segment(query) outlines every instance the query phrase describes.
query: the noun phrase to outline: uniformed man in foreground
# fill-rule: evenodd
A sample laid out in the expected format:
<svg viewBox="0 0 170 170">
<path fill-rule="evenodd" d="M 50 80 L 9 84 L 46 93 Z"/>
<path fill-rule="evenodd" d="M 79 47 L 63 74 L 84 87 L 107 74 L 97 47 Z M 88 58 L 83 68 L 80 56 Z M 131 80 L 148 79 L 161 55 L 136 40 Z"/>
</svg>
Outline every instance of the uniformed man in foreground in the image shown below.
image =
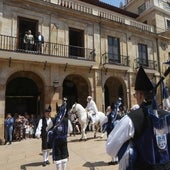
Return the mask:
<svg viewBox="0 0 170 170">
<path fill-rule="evenodd" d="M 122 118 L 112 131 L 108 137 L 106 144 L 106 150 L 109 155 L 113 157 L 118 156 L 119 158 L 119 170 L 170 170 L 170 129 L 167 127 L 170 126 L 170 117 L 168 113 L 163 110 L 157 110 L 158 115 L 155 114 L 153 106 L 153 99 L 155 90 L 153 85 L 147 76 L 143 68 L 140 67 L 136 77 L 135 88 L 136 93 L 135 94 L 138 105 L 139 104 L 140 108 L 136 110 L 132 111 L 127 115 Z"/>
</svg>

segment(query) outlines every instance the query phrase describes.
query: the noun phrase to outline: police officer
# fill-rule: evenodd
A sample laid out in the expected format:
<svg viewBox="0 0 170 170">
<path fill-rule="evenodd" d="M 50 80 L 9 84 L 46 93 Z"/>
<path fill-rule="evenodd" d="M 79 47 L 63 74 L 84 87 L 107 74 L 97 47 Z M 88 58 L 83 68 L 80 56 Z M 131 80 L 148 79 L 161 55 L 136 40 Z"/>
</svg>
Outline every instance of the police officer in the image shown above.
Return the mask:
<svg viewBox="0 0 170 170">
<path fill-rule="evenodd" d="M 169 135 L 165 134 L 161 134 L 155 135 L 156 124 L 158 124 L 159 128 L 161 123 L 160 119 L 155 116 L 153 110 L 152 102 L 153 98 L 153 89 L 154 89 L 153 85 L 150 81 L 142 67 L 140 67 L 136 77 L 135 88 L 136 93 L 135 94 L 138 105 L 139 104 L 140 108 L 134 111 L 132 111 L 127 115 L 123 117 L 110 134 L 107 140 L 106 145 L 106 149 L 107 153 L 113 157 L 119 155 L 122 148 L 126 148 L 121 157 L 119 164 L 119 170 L 129 170 L 131 165 L 131 170 L 156 170 L 154 169 L 165 170 L 170 169 L 170 163 L 169 159 L 170 145 L 169 138 L 167 141 L 166 137 Z M 160 115 L 167 114 L 162 109 L 159 113 Z M 129 144 L 125 147 L 124 147 L 125 143 Z M 132 154 L 132 158 L 128 156 Z M 133 161 L 133 165 L 129 164 Z"/>
</svg>

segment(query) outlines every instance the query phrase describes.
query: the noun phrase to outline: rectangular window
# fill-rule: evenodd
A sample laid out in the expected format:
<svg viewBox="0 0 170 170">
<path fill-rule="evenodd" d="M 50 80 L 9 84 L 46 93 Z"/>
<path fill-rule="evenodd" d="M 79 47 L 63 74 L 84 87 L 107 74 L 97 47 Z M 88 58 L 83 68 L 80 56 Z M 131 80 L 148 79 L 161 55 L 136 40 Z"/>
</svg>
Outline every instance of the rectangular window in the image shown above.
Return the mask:
<svg viewBox="0 0 170 170">
<path fill-rule="evenodd" d="M 170 29 L 170 20 L 167 20 L 167 29 Z"/>
<path fill-rule="evenodd" d="M 145 3 L 143 4 L 142 5 L 138 7 L 138 14 L 140 14 L 146 10 L 146 6 Z"/>
<path fill-rule="evenodd" d="M 73 28 L 69 28 L 69 53 L 70 57 L 76 58 L 79 57 L 85 57 L 84 39 L 84 31 L 82 30 L 77 29 Z"/>
<path fill-rule="evenodd" d="M 148 66 L 148 56 L 147 49 L 147 45 L 143 44 L 138 44 L 138 48 L 139 60 L 139 64 L 143 65 L 144 66 Z"/>
<path fill-rule="evenodd" d="M 120 42 L 119 38 L 114 37 L 110 37 L 109 35 L 108 40 L 108 55 L 109 63 L 114 62 L 112 63 L 118 62 L 116 63 L 120 63 Z"/>
<path fill-rule="evenodd" d="M 167 2 L 167 5 L 170 9 L 170 2 Z"/>
</svg>

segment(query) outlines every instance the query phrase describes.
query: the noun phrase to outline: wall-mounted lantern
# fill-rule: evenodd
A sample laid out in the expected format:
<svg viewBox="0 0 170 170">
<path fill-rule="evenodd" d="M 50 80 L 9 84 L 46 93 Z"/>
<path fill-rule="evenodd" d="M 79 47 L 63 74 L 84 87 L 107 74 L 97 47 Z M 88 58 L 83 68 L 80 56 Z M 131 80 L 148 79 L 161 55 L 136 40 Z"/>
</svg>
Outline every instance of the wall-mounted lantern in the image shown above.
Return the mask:
<svg viewBox="0 0 170 170">
<path fill-rule="evenodd" d="M 58 80 L 54 80 L 53 82 L 54 92 L 56 89 L 57 88 L 59 87 L 59 81 Z"/>
</svg>

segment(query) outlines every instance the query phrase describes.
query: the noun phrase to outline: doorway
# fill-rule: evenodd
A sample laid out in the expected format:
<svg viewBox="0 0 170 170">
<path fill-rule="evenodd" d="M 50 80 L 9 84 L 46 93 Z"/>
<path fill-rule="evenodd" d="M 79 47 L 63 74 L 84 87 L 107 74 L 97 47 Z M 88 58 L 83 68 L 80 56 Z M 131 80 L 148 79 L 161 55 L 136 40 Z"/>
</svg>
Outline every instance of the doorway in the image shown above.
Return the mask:
<svg viewBox="0 0 170 170">
<path fill-rule="evenodd" d="M 83 30 L 79 30 L 74 28 L 69 28 L 69 47 L 70 45 L 69 50 L 69 55 L 74 58 L 81 57 L 85 57 L 84 44 L 84 32 Z"/>
<path fill-rule="evenodd" d="M 38 20 L 35 20 L 27 18 L 22 17 L 18 17 L 18 39 L 19 37 L 18 45 L 18 49 L 24 49 L 24 46 L 23 41 L 25 33 L 29 31 L 27 30 L 31 30 L 31 31 L 34 37 L 35 38 L 37 34 L 38 30 Z M 35 46 L 33 47 L 34 49 L 35 51 Z"/>
<path fill-rule="evenodd" d="M 68 75 L 65 79 L 63 83 L 63 97 L 67 97 L 68 101 L 67 100 L 68 109 L 70 109 L 75 102 L 81 103 L 80 104 L 84 107 L 86 107 L 87 103 L 86 99 L 89 94 L 89 89 L 87 81 L 81 76 L 80 75 L 72 74 L 70 75 Z"/>
<path fill-rule="evenodd" d="M 127 98 L 125 93 L 126 89 L 125 91 L 125 86 L 122 80 L 116 77 L 109 77 L 106 81 L 105 86 L 104 84 L 105 96 L 105 108 L 110 105 L 110 106 L 114 104 L 118 99 L 119 97 L 122 98 L 122 104 L 125 105 L 126 105 L 127 101 L 125 99 Z"/>
</svg>

